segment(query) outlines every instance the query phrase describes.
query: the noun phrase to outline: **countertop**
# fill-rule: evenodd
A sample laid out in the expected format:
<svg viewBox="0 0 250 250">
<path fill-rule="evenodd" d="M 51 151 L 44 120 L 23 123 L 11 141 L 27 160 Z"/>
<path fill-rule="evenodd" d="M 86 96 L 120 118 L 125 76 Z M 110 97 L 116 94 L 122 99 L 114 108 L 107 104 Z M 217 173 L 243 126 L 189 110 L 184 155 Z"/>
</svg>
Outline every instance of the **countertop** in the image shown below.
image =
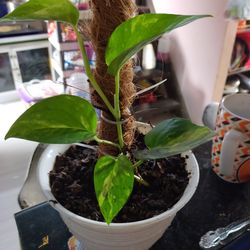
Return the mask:
<svg viewBox="0 0 250 250">
<path fill-rule="evenodd" d="M 0 250 L 16 250 L 20 249 L 19 239 L 15 221 L 14 218 L 14 214 L 22 209 L 19 206 L 17 197 L 24 182 L 28 169 L 30 159 L 37 145 L 37 143 L 32 142 L 19 139 L 12 139 L 4 140 L 4 136 L 10 126 L 15 120 L 26 108 L 23 102 L 16 102 L 5 104 L 0 104 L 0 212 Z"/>
<path fill-rule="evenodd" d="M 150 249 L 153 250 L 185 250 L 190 249 L 194 250 L 199 249 L 199 243 L 200 237 L 210 230 L 215 230 L 216 228 L 223 227 L 237 220 L 243 219 L 250 216 L 250 183 L 234 184 L 226 182 L 218 177 L 211 169 L 210 159 L 211 143 L 209 142 L 195 149 L 194 152 L 200 167 L 200 179 L 198 187 L 194 195 L 186 206 L 179 212 L 177 214 L 171 225 L 160 240 Z"/>
</svg>

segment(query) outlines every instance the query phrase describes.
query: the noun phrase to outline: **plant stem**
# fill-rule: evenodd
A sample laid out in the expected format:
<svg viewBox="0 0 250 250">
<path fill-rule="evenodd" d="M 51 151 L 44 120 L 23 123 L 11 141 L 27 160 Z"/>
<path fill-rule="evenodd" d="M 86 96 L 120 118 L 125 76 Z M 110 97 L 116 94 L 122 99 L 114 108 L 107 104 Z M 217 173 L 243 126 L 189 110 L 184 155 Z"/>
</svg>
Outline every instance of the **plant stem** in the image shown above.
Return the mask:
<svg viewBox="0 0 250 250">
<path fill-rule="evenodd" d="M 134 175 L 135 180 L 139 182 L 141 184 L 147 186 L 149 186 L 149 183 L 147 182 L 142 178 L 136 175 Z"/>
<path fill-rule="evenodd" d="M 144 161 L 142 160 L 140 160 L 136 162 L 133 166 L 133 168 L 137 169 Z"/>
<path fill-rule="evenodd" d="M 91 70 L 88 59 L 83 40 L 77 28 L 78 27 L 74 27 L 75 33 L 76 31 L 77 38 L 81 52 L 83 58 L 85 70 L 88 77 L 93 87 L 99 95 L 109 110 L 116 120 L 117 124 L 117 131 L 119 144 L 119 148 L 123 148 L 124 146 L 123 136 L 122 129 L 122 125 L 120 122 L 121 117 L 119 99 L 120 79 L 120 74 L 119 70 L 115 78 L 115 86 L 114 105 L 114 109 L 113 107 L 100 87 L 96 81 L 91 71 Z M 102 143 L 104 143 L 118 147 L 117 146 L 118 144 L 113 143 L 109 141 L 102 140 Z"/>
<path fill-rule="evenodd" d="M 120 71 L 118 71 L 115 77 L 115 87 L 114 104 L 115 110 L 116 116 L 115 116 L 117 124 L 117 131 L 119 144 L 122 149 L 124 147 L 124 143 L 122 129 L 122 124 L 120 122 L 121 118 L 120 105 L 119 101 L 120 83 Z"/>
<path fill-rule="evenodd" d="M 101 139 L 96 136 L 95 135 L 94 139 L 96 142 L 105 144 L 113 146 L 118 148 L 121 149 L 120 145 L 107 140 Z"/>
<path fill-rule="evenodd" d="M 91 71 L 90 64 L 89 66 L 89 61 L 87 55 L 84 44 L 84 42 L 76 26 L 74 28 L 73 26 L 75 33 L 76 33 L 78 42 L 81 52 L 84 63 L 85 70 L 87 75 L 89 79 L 91 84 L 103 101 L 107 107 L 114 117 L 116 116 L 116 114 L 115 110 L 100 87 L 96 81 Z"/>
</svg>

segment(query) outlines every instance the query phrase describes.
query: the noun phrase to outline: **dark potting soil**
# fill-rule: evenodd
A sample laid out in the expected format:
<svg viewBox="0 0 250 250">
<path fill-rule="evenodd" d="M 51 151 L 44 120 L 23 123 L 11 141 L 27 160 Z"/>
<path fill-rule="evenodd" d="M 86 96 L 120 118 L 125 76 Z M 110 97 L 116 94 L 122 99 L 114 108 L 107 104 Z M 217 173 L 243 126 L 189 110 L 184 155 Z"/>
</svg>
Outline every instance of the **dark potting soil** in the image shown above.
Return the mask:
<svg viewBox="0 0 250 250">
<path fill-rule="evenodd" d="M 138 168 L 138 172 L 145 181 L 149 183 L 149 187 L 134 181 L 134 188 L 128 201 L 124 207 L 115 218 L 112 222 L 120 223 L 137 221 L 149 218 L 157 215 L 172 207 L 181 197 L 188 183 L 189 179 L 188 173 L 185 168 L 185 158 L 178 155 L 165 159 L 161 159 L 156 161 L 152 160 L 146 162 Z M 59 203 L 69 210 L 83 217 L 99 221 L 104 221 L 98 206 L 94 190 L 93 176 L 93 172 L 97 157 L 97 152 L 91 149 L 75 146 L 71 146 L 63 155 L 57 156 L 54 168 L 50 173 L 50 181 L 52 192 Z M 143 148 L 141 142 L 134 147 Z M 140 140 L 142 141 L 142 136 L 138 136 Z"/>
</svg>

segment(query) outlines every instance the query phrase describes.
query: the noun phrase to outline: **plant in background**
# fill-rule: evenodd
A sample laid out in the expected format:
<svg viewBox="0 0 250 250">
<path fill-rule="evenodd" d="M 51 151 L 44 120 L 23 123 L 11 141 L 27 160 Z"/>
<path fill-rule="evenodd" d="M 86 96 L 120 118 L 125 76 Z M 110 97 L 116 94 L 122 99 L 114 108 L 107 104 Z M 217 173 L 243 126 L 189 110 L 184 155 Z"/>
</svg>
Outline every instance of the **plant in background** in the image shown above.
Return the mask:
<svg viewBox="0 0 250 250">
<path fill-rule="evenodd" d="M 54 20 L 69 23 L 75 31 L 84 62 L 85 71 L 101 105 L 106 120 L 112 120 L 115 133 L 111 133 L 110 139 L 103 135 L 105 128 L 101 126 L 97 132 L 97 118 L 95 110 L 89 102 L 77 96 L 61 95 L 46 99 L 32 106 L 17 119 L 8 132 L 5 138 L 16 137 L 50 144 L 68 144 L 78 142 L 87 142 L 93 139 L 104 148 L 106 154 L 100 156 L 96 163 L 94 173 L 94 183 L 97 200 L 105 221 L 109 224 L 125 204 L 133 189 L 133 184 L 135 179 L 144 183 L 142 179 L 135 174 L 135 169 L 149 159 L 158 159 L 181 153 L 199 145 L 210 139 L 214 135 L 208 128 L 195 125 L 188 120 L 177 118 L 163 121 L 151 130 L 144 138 L 146 149 L 133 152 L 133 157 L 126 152 L 134 142 L 134 126 L 130 126 L 130 131 L 127 131 L 128 119 L 132 124 L 134 120 L 128 110 L 129 105 L 124 105 L 124 95 L 121 90 L 121 78 L 126 77 L 126 73 L 130 74 L 127 70 L 130 64 L 129 59 L 147 44 L 158 38 L 163 34 L 205 16 L 186 16 L 167 14 L 144 14 L 128 18 L 114 29 L 108 40 L 101 66 L 98 64 L 94 75 L 90 68 L 82 36 L 79 30 L 79 12 L 69 0 L 30 0 L 19 7 L 11 13 L 1 19 L 1 21 L 36 20 Z M 100 68 L 104 68 L 104 76 L 108 78 L 114 89 L 108 95 L 106 89 L 110 86 L 101 84 Z M 95 12 L 103 9 L 98 5 L 98 0 L 93 0 L 92 5 L 95 19 Z M 113 8 L 115 6 L 108 6 L 109 1 L 99 1 L 100 4 Z M 94 43 L 98 59 L 100 47 Z M 127 85 L 123 83 L 123 88 L 129 88 L 130 81 Z M 92 37 L 95 41 L 95 34 L 92 30 Z M 133 99 L 132 95 L 127 99 Z"/>
</svg>

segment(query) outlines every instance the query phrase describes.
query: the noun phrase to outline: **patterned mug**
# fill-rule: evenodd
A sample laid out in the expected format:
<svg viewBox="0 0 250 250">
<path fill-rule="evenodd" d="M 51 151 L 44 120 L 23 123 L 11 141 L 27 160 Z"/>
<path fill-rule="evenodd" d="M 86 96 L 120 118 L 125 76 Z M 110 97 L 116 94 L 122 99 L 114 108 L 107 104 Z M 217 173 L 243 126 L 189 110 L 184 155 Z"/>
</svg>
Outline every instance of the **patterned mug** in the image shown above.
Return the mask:
<svg viewBox="0 0 250 250">
<path fill-rule="evenodd" d="M 212 154 L 212 167 L 214 172 L 220 177 L 226 181 L 236 183 L 240 183 L 250 181 L 250 94 L 232 94 L 234 95 L 229 95 L 223 98 L 220 104 L 213 103 L 207 106 L 203 115 L 203 123 L 211 128 L 215 120 L 216 135 L 213 139 Z"/>
</svg>

